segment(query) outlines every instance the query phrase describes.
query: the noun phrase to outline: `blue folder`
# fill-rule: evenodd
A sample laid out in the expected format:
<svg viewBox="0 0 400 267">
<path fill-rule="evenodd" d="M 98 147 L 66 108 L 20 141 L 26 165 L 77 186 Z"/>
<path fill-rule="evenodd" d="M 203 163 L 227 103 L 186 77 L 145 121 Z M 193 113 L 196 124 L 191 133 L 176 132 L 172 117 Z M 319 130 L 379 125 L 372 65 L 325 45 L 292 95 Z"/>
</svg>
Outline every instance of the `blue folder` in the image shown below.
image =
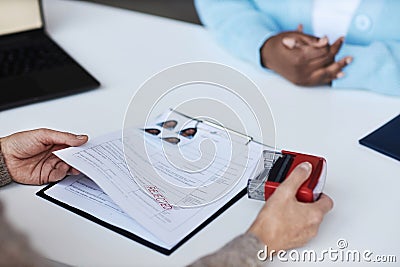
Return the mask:
<svg viewBox="0 0 400 267">
<path fill-rule="evenodd" d="M 399 115 L 393 119 L 373 132 L 363 138 L 359 140 L 359 143 L 370 148 L 395 159 L 400 160 L 400 115 Z"/>
</svg>

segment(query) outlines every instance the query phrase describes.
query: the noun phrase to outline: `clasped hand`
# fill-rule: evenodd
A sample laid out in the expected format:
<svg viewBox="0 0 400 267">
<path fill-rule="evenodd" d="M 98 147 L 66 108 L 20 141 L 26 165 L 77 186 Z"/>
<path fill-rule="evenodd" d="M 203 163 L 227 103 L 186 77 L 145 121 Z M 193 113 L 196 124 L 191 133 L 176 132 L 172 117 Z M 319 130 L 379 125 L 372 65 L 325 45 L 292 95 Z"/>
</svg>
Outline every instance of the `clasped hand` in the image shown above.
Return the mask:
<svg viewBox="0 0 400 267">
<path fill-rule="evenodd" d="M 345 73 L 341 70 L 347 65 L 352 62 L 352 56 L 347 56 L 335 62 L 335 56 L 339 51 L 344 41 L 343 37 L 339 38 L 330 46 L 327 37 L 319 38 L 309 35 L 303 33 L 302 26 L 299 24 L 298 31 L 293 31 L 283 32 L 272 37 L 266 41 L 261 49 L 261 58 L 263 66 L 273 70 L 295 84 L 303 86 L 313 86 L 331 83 L 335 79 L 343 77 Z"/>
</svg>

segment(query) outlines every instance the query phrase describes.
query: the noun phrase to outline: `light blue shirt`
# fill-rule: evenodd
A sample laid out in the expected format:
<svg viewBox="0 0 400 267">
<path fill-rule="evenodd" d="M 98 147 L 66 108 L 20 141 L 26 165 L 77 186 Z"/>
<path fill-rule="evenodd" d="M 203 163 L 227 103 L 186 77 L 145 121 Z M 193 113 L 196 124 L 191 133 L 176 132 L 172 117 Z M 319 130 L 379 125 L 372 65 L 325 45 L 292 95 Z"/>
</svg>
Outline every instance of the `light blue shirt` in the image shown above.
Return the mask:
<svg viewBox="0 0 400 267">
<path fill-rule="evenodd" d="M 384 94 L 400 96 L 400 0 L 362 0 L 355 11 L 345 38 L 345 42 L 335 59 L 337 60 L 346 56 L 354 56 L 354 61 L 345 68 L 345 77 L 332 81 L 332 88 L 353 88 L 369 90 Z M 218 41 L 230 51 L 239 57 L 261 67 L 260 48 L 269 37 L 283 31 L 295 30 L 299 23 L 303 24 L 305 34 L 313 34 L 312 23 L 313 0 L 196 0 L 195 4 L 202 22 L 214 33 Z"/>
</svg>

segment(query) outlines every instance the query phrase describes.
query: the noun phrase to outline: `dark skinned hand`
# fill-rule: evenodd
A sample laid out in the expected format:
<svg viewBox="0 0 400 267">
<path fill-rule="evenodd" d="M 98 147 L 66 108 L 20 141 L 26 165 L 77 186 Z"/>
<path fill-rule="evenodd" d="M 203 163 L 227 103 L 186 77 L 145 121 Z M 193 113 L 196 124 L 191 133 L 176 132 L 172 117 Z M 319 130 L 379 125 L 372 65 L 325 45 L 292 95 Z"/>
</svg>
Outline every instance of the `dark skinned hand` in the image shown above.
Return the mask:
<svg viewBox="0 0 400 267">
<path fill-rule="evenodd" d="M 300 25 L 296 31 L 283 32 L 272 37 L 266 41 L 261 49 L 261 54 L 262 64 L 266 67 L 274 71 L 295 84 L 303 86 L 313 86 L 325 84 L 329 84 L 333 80 L 344 76 L 342 69 L 352 61 L 352 57 L 346 57 L 335 62 L 335 57 L 339 50 L 344 40 L 343 38 L 339 38 L 330 46 L 327 38 L 319 38 L 302 33 L 302 26 Z"/>
</svg>

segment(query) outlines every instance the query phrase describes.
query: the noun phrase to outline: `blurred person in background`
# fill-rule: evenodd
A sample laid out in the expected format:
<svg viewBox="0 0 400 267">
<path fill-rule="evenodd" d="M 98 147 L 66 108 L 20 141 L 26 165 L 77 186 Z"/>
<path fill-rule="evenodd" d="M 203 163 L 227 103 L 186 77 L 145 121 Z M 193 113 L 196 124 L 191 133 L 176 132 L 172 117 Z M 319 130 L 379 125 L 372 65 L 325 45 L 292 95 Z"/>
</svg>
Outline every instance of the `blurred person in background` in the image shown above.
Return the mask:
<svg viewBox="0 0 400 267">
<path fill-rule="evenodd" d="M 342 89 L 351 88 L 368 90 L 383 94 L 400 96 L 400 34 L 399 30 L 400 20 L 400 1 L 392 0 L 339 0 L 335 1 L 321 0 L 195 0 L 196 8 L 203 23 L 216 37 L 223 46 L 235 55 L 255 65 L 274 71 L 295 84 L 303 86 L 313 86 L 327 84 L 333 88 Z"/>
</svg>

